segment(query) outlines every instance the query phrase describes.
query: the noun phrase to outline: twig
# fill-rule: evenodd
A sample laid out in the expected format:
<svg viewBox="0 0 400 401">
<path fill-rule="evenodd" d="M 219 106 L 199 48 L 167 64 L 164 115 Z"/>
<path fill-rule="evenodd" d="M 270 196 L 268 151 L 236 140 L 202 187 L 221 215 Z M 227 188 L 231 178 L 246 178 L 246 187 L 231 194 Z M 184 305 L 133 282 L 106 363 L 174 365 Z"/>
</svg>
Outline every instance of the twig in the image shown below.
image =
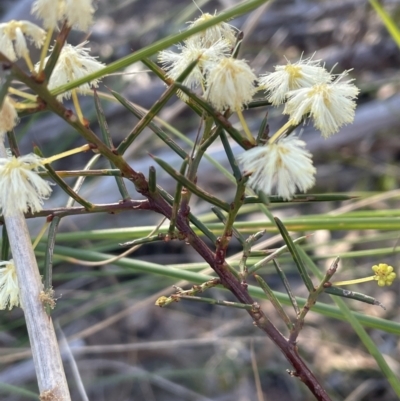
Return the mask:
<svg viewBox="0 0 400 401">
<path fill-rule="evenodd" d="M 296 321 L 293 329 L 290 334 L 289 342 L 294 345 L 296 344 L 296 340 L 304 324 L 304 320 L 307 314 L 314 304 L 315 304 L 318 297 L 325 289 L 326 284 L 327 284 L 338 268 L 339 258 L 336 258 L 321 281 L 317 288 L 310 292 L 306 303 L 302 309 Z"/>
</svg>

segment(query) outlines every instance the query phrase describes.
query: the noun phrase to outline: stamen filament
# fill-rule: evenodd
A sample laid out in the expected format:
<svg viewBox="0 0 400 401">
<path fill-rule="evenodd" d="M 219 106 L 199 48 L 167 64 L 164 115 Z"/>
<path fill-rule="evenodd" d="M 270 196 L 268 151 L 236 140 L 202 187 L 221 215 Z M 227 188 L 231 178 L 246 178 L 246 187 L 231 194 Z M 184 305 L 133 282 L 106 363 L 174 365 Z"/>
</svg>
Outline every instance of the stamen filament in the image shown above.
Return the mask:
<svg viewBox="0 0 400 401">
<path fill-rule="evenodd" d="M 237 114 L 238 116 L 244 131 L 245 132 L 247 137 L 252 144 L 255 144 L 255 140 L 251 133 L 245 120 L 241 110 L 238 107 Z"/>
<path fill-rule="evenodd" d="M 51 38 L 54 30 L 54 28 L 52 28 L 48 30 L 46 37 L 45 42 L 42 48 L 41 52 L 39 69 L 38 74 L 40 74 L 44 68 L 44 61 L 46 57 L 47 52 L 49 47 Z"/>
<path fill-rule="evenodd" d="M 18 110 L 22 110 L 36 108 L 38 107 L 38 103 L 17 103 L 13 106 Z"/>
<path fill-rule="evenodd" d="M 26 52 L 23 56 L 24 59 L 28 67 L 30 72 L 34 71 L 34 66 L 32 62 L 28 52 Z"/>
<path fill-rule="evenodd" d="M 83 115 L 78 98 L 76 89 L 72 89 L 71 91 L 72 95 L 73 103 L 75 107 L 76 113 L 80 122 L 83 124 L 84 124 L 84 119 Z"/>
<path fill-rule="evenodd" d="M 353 284 L 362 283 L 375 280 L 375 276 L 369 276 L 371 277 L 367 277 L 358 279 L 349 280 L 345 281 L 333 282 L 332 285 L 336 286 L 349 285 Z"/>
<path fill-rule="evenodd" d="M 90 146 L 87 144 L 80 147 L 69 150 L 65 152 L 60 153 L 48 158 L 45 158 L 41 161 L 43 161 L 43 164 L 49 164 L 56 160 L 72 155 L 78 153 L 86 151 L 90 149 Z"/>
<path fill-rule="evenodd" d="M 271 138 L 268 142 L 270 144 L 276 142 L 283 132 L 284 133 L 291 125 L 292 127 L 292 121 L 290 120 L 280 128 Z"/>
<path fill-rule="evenodd" d="M 32 245 L 33 249 L 35 249 L 37 245 L 45 233 L 47 229 L 50 224 L 50 222 L 46 221 L 46 222 L 41 229 Z"/>
<path fill-rule="evenodd" d="M 29 94 L 25 92 L 9 86 L 8 91 L 10 93 L 18 96 L 32 101 L 35 102 L 37 101 L 37 96 L 32 94 Z"/>
</svg>

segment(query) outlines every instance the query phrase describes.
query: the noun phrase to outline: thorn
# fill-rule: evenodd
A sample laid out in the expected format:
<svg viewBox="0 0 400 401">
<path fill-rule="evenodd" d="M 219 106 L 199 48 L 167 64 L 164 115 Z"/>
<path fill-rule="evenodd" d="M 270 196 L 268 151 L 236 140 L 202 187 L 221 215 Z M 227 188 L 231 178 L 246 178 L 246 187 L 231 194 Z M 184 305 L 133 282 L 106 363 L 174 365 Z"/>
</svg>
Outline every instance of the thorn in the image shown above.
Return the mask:
<svg viewBox="0 0 400 401">
<path fill-rule="evenodd" d="M 386 310 L 386 307 L 380 302 L 376 300 L 374 301 L 374 305 L 378 305 L 379 306 L 385 310 Z"/>
</svg>

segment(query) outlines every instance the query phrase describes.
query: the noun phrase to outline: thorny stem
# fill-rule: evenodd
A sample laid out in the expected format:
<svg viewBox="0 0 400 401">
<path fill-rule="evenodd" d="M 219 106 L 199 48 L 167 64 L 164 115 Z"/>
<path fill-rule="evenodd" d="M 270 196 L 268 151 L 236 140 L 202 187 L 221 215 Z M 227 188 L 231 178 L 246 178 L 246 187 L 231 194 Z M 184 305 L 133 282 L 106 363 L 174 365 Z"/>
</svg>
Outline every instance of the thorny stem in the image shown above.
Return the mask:
<svg viewBox="0 0 400 401">
<path fill-rule="evenodd" d="M 247 180 L 247 178 L 242 178 L 238 183 L 235 198 L 230 206 L 231 210 L 229 211 L 227 219 L 222 236 L 218 238 L 216 250 L 215 255 L 215 264 L 221 267 L 226 264 L 225 259 L 227 249 L 229 244 L 232 237 L 232 228 L 236 218 L 238 212 L 240 208 L 243 204 L 245 191 L 246 190 L 245 183 Z M 248 286 L 244 284 L 245 288 Z M 243 275 L 241 279 L 244 279 Z"/>
<path fill-rule="evenodd" d="M 226 307 L 231 307 L 241 309 L 251 310 L 254 306 L 250 305 L 239 303 L 229 301 L 219 300 L 211 298 L 207 298 L 194 296 L 179 295 L 179 300 L 186 300 L 190 301 L 206 303 L 210 305 L 218 305 Z"/>
<path fill-rule="evenodd" d="M 248 237 L 246 241 L 242 244 L 243 248 L 243 252 L 239 264 L 239 265 L 240 272 L 243 278 L 247 277 L 248 273 L 247 260 L 250 255 L 253 244 L 261 238 L 265 233 L 264 229 L 263 231 L 257 233 Z"/>
<path fill-rule="evenodd" d="M 329 397 L 314 375 L 298 354 L 297 347 L 289 342 L 269 320 L 258 305 L 250 296 L 246 287 L 234 275 L 230 270 L 224 258 L 225 254 L 223 252 L 218 256 L 209 248 L 201 238 L 197 236 L 191 228 L 187 219 L 188 209 L 177 215 L 176 225 L 187 241 L 193 248 L 213 269 L 219 277 L 222 283 L 241 303 L 253 305 L 252 309 L 247 311 L 254 320 L 254 324 L 267 334 L 270 339 L 277 345 L 295 370 L 289 373 L 303 381 L 317 399 L 321 401 L 330 401 Z M 122 175 L 132 181 L 137 191 L 148 198 L 148 208 L 169 218 L 171 217 L 171 207 L 162 197 L 159 191 L 153 192 L 149 191 L 147 182 L 143 174 L 133 170 L 117 152 L 109 148 L 88 128 L 81 124 L 77 118 L 52 96 L 46 87 L 29 77 L 0 53 L 0 62 L 6 63 L 13 75 L 33 90 L 42 100 L 46 104 L 48 109 L 54 112 L 76 129 L 88 142 L 95 145 L 99 153 L 103 155 L 112 162 L 121 170 Z"/>
<path fill-rule="evenodd" d="M 188 165 L 187 177 L 189 181 L 196 183 L 197 170 L 200 162 L 207 148 L 204 144 L 209 139 L 211 135 L 212 125 L 212 120 L 208 118 L 209 119 L 205 119 L 205 125 L 203 134 L 195 156 L 190 158 Z M 186 189 L 182 193 L 181 208 L 182 211 L 189 210 L 189 204 L 191 196 L 191 192 Z M 196 143 L 193 148 L 193 154 L 196 149 Z M 214 128 L 215 131 L 218 128 Z M 208 143 L 208 147 L 209 145 L 212 143 Z"/>
<path fill-rule="evenodd" d="M 191 289 L 187 290 L 183 290 L 182 288 L 174 286 L 176 290 L 176 294 L 173 294 L 169 297 L 162 296 L 156 301 L 156 305 L 163 307 L 168 305 L 174 302 L 179 302 L 181 298 L 185 296 L 188 297 L 192 297 L 207 290 L 207 289 L 212 288 L 220 284 L 221 284 L 220 280 L 215 278 L 208 281 L 200 285 L 194 285 Z"/>
<path fill-rule="evenodd" d="M 44 209 L 39 212 L 33 213 L 29 212 L 24 215 L 26 219 L 39 217 L 43 217 L 52 216 L 61 218 L 66 216 L 79 215 L 83 215 L 91 213 L 108 213 L 113 214 L 126 211 L 139 210 L 150 210 L 150 206 L 148 200 L 128 200 L 116 203 L 102 204 L 94 204 L 92 208 L 88 209 L 84 207 L 63 207 L 47 209 Z M 4 217 L 0 215 L 0 224 L 4 222 Z"/>
<path fill-rule="evenodd" d="M 121 177 L 122 175 L 120 169 L 95 169 L 91 170 L 59 170 L 55 171 L 58 176 L 63 178 L 68 177 L 87 177 L 104 176 L 108 176 Z M 38 174 L 43 177 L 48 177 L 48 173 L 45 171 L 39 171 Z"/>
<path fill-rule="evenodd" d="M 338 267 L 339 258 L 336 258 L 330 267 L 318 286 L 314 291 L 310 292 L 306 303 L 302 309 L 296 321 L 293 329 L 290 334 L 289 343 L 295 345 L 298 336 L 304 324 L 304 320 L 307 314 L 315 303 L 319 295 L 325 290 L 325 286 L 336 272 Z"/>
<path fill-rule="evenodd" d="M 49 81 L 57 62 L 68 36 L 70 31 L 71 31 L 72 27 L 68 25 L 67 21 L 64 22 L 56 38 L 50 55 L 47 60 L 43 70 L 40 74 L 37 74 L 37 78 L 41 83 L 44 80 Z"/>
<path fill-rule="evenodd" d="M 321 386 L 314 375 L 299 355 L 297 350 L 297 346 L 290 344 L 287 340 L 269 320 L 264 314 L 260 307 L 256 304 L 249 294 L 246 287 L 239 282 L 230 271 L 225 261 L 222 265 L 216 262 L 215 255 L 200 238 L 195 235 L 185 220 L 178 216 L 177 227 L 185 234 L 188 241 L 192 246 L 213 269 L 218 275 L 223 285 L 232 292 L 239 301 L 245 304 L 255 305 L 253 309 L 247 311 L 254 321 L 254 324 L 267 334 L 270 339 L 276 344 L 292 366 L 294 370 L 291 375 L 299 378 L 310 390 L 319 401 L 330 401 L 329 396 Z"/>
<path fill-rule="evenodd" d="M 59 116 L 79 132 L 89 143 L 97 147 L 98 152 L 105 156 L 109 160 L 115 164 L 115 166 L 121 170 L 122 176 L 126 177 L 134 183 L 138 192 L 143 194 L 148 191 L 148 185 L 143 175 L 134 171 L 116 151 L 111 149 L 107 146 L 98 138 L 94 132 L 80 122 L 76 116 L 69 110 L 64 107 L 61 103 L 57 101 L 42 82 L 35 81 L 35 77 L 27 76 L 23 71 L 0 52 L 0 63 L 3 63 L 3 68 L 9 68 L 10 72 L 15 78 L 24 83 L 35 92 L 47 108 Z"/>
<path fill-rule="evenodd" d="M 181 182 L 177 182 L 177 184 L 175 192 L 174 201 L 172 207 L 172 211 L 168 233 L 169 236 L 173 237 L 175 229 L 175 224 L 177 213 L 178 215 L 179 207 L 183 190 Z M 185 159 L 181 167 L 180 173 L 183 175 L 185 174 L 187 165 L 187 159 Z"/>
</svg>

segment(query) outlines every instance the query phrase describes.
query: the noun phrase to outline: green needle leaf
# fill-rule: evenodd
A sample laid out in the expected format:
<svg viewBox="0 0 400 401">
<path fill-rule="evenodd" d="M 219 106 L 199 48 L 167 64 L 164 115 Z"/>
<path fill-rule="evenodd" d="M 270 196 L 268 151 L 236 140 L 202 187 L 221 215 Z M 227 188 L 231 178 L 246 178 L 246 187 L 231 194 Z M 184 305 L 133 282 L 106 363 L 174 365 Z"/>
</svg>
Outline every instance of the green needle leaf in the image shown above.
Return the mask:
<svg viewBox="0 0 400 401">
<path fill-rule="evenodd" d="M 289 234 L 285 227 L 279 219 L 275 217 L 275 221 L 280 232 L 290 252 L 297 267 L 301 277 L 307 288 L 309 292 L 314 292 L 314 286 L 309 275 L 308 274 L 305 266 L 298 252 L 296 247 Z"/>
</svg>

